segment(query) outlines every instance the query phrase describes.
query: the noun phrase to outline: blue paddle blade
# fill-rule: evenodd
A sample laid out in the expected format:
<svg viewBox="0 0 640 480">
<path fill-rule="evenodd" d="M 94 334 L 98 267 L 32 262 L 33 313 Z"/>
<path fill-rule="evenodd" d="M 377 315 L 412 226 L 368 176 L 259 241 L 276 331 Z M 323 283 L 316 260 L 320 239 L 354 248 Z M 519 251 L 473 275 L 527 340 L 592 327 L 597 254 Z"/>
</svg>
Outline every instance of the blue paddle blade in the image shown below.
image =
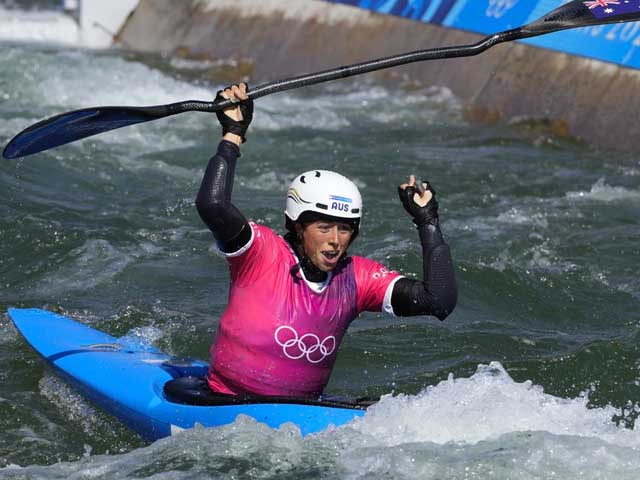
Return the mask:
<svg viewBox="0 0 640 480">
<path fill-rule="evenodd" d="M 3 158 L 12 159 L 22 157 L 40 152 L 78 140 L 104 132 L 189 111 L 214 112 L 224 109 L 232 104 L 229 100 L 216 103 L 192 100 L 170 104 L 145 107 L 123 107 L 117 106 L 88 108 L 64 113 L 41 121 L 27 128 L 14 137 L 7 145 L 3 152 Z"/>
<path fill-rule="evenodd" d="M 162 107 L 99 107 L 69 112 L 44 120 L 33 125 L 18 134 L 8 143 L 3 152 L 3 157 L 7 159 L 13 159 L 33 154 L 100 133 L 151 120 L 168 115 L 167 109 Z"/>
</svg>

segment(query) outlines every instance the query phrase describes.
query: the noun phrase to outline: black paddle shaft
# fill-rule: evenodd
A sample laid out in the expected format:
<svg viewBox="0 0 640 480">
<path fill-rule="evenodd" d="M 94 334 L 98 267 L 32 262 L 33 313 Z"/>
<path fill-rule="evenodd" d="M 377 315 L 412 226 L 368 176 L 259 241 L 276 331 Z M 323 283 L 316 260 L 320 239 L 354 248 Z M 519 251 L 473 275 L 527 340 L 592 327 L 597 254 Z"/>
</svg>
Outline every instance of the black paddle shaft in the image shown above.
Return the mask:
<svg viewBox="0 0 640 480">
<path fill-rule="evenodd" d="M 546 34 L 563 30 L 594 25 L 640 20 L 640 11 L 621 15 L 614 15 L 605 19 L 600 19 L 595 16 L 586 5 L 584 1 L 578 0 L 566 4 L 547 14 L 543 17 L 525 26 L 490 35 L 477 43 L 472 45 L 437 48 L 412 52 L 383 58 L 296 77 L 274 82 L 256 87 L 248 94 L 251 99 L 256 99 L 270 94 L 344 78 L 411 63 L 433 60 L 475 56 L 497 44 Z M 217 111 L 221 108 L 227 108 L 232 102 L 221 104 L 212 104 L 212 111 Z"/>
<path fill-rule="evenodd" d="M 515 29 L 492 35 L 475 44 L 466 46 L 448 47 L 417 51 L 388 57 L 295 77 L 262 85 L 251 90 L 247 95 L 253 100 L 270 94 L 354 76 L 407 64 L 431 60 L 463 57 L 476 55 L 499 43 L 522 38 L 520 29 Z M 216 112 L 220 108 L 227 108 L 215 103 L 212 107 Z"/>
<path fill-rule="evenodd" d="M 428 49 L 383 58 L 290 78 L 258 86 L 247 93 L 250 99 L 256 99 L 267 95 L 407 64 L 424 61 L 472 56 L 479 54 L 497 44 L 541 35 L 567 29 L 589 26 L 640 20 L 640 0 L 630 0 L 637 9 L 618 14 L 595 15 L 586 4 L 593 3 L 576 0 L 563 5 L 535 21 L 524 26 L 491 35 L 473 45 Z M 100 133 L 189 111 L 216 112 L 233 105 L 232 101 L 209 102 L 191 100 L 165 105 L 146 107 L 98 107 L 67 112 L 39 122 L 22 131 L 9 142 L 3 152 L 3 156 L 9 159 L 21 157 L 36 153 Z"/>
</svg>

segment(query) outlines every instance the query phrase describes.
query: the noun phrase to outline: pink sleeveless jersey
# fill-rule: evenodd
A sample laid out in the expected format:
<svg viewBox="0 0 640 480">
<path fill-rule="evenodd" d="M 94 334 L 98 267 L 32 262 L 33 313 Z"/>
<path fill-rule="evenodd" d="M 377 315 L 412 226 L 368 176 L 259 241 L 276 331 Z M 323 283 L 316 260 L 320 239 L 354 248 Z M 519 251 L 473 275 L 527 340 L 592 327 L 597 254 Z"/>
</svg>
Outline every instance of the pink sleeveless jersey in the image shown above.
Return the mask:
<svg viewBox="0 0 640 480">
<path fill-rule="evenodd" d="M 363 311 L 392 311 L 390 304 L 391 290 L 399 275 L 386 269 L 382 264 L 362 257 L 353 256 L 341 263 L 332 274 L 324 289 L 318 292 L 311 288 L 295 268 L 298 261 L 287 242 L 268 228 L 252 223 L 253 237 L 249 244 L 239 252 L 227 256 L 231 275 L 231 285 L 228 305 L 220 320 L 215 341 L 211 349 L 211 363 L 208 381 L 214 391 L 233 394 L 250 393 L 265 395 L 314 396 L 321 394 L 329 379 L 340 343 L 351 321 Z"/>
</svg>

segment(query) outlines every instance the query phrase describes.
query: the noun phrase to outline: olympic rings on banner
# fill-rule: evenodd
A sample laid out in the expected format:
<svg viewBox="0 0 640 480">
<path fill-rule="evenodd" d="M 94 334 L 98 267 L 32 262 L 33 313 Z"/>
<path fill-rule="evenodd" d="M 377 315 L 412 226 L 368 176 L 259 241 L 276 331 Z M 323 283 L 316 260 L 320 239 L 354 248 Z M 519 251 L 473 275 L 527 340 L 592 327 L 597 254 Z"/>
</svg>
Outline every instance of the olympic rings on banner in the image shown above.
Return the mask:
<svg viewBox="0 0 640 480">
<path fill-rule="evenodd" d="M 306 357 L 308 362 L 315 364 L 320 362 L 333 353 L 336 347 L 336 340 L 334 336 L 328 336 L 321 341 L 317 335 L 308 333 L 300 337 L 295 329 L 289 326 L 281 326 L 276 329 L 274 337 L 277 344 L 282 347 L 284 355 L 288 358 L 294 360 L 300 359 Z M 289 331 L 293 336 L 287 340 L 285 335 L 280 334 L 284 331 Z"/>
</svg>

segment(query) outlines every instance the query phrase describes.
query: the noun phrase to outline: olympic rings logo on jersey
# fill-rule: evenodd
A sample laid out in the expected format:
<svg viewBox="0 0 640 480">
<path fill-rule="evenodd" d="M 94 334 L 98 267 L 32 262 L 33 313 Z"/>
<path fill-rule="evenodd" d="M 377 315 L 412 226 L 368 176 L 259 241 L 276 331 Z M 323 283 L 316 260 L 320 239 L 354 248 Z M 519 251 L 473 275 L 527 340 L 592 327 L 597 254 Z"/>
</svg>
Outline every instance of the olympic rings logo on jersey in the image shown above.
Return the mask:
<svg viewBox="0 0 640 480">
<path fill-rule="evenodd" d="M 336 340 L 334 336 L 328 336 L 321 341 L 317 335 L 308 333 L 300 337 L 295 329 L 289 326 L 281 326 L 276 329 L 274 336 L 276 343 L 282 347 L 283 353 L 287 358 L 294 360 L 300 359 L 306 357 L 307 361 L 313 364 L 319 363 L 334 352 L 336 347 Z"/>
<path fill-rule="evenodd" d="M 515 6 L 518 2 L 518 0 L 490 0 L 486 12 L 486 17 L 493 17 L 497 19 L 501 18 L 508 11 Z"/>
</svg>

